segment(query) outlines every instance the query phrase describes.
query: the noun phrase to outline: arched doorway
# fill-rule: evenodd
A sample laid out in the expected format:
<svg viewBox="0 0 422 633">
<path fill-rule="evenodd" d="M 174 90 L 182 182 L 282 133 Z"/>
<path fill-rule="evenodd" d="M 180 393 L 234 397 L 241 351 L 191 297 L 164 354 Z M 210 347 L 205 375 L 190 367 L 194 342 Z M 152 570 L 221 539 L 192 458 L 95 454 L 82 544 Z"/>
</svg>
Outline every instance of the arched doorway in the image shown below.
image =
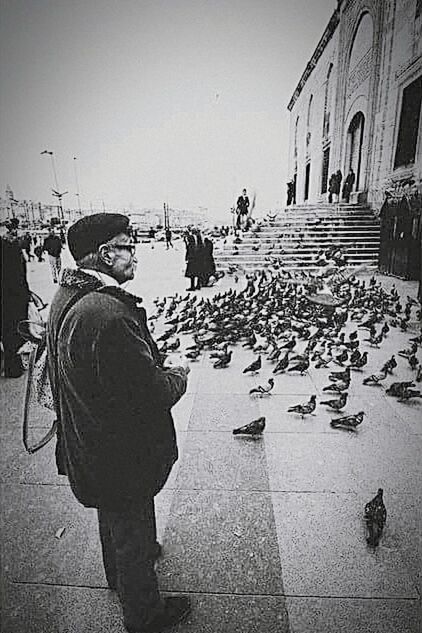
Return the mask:
<svg viewBox="0 0 422 633">
<path fill-rule="evenodd" d="M 346 168 L 346 175 L 352 168 L 356 176 L 355 184 L 354 186 L 355 190 L 359 190 L 359 186 L 361 173 L 362 155 L 362 149 L 363 143 L 365 118 L 362 112 L 358 111 L 353 117 L 350 123 L 347 133 L 346 156 L 345 166 Z"/>
</svg>

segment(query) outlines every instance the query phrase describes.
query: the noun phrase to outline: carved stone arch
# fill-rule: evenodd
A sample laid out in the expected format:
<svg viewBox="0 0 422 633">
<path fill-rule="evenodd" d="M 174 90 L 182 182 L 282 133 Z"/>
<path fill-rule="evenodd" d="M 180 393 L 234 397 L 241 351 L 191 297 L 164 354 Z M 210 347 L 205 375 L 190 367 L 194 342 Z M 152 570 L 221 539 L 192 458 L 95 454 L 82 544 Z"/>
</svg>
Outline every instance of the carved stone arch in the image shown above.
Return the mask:
<svg viewBox="0 0 422 633">
<path fill-rule="evenodd" d="M 340 20 L 340 27 L 338 73 L 336 107 L 336 134 L 338 141 L 336 148 L 336 162 L 345 165 L 345 152 L 348 130 L 346 117 L 350 110 L 350 102 L 354 100 L 358 92 L 366 92 L 367 104 L 363 113 L 365 118 L 365 137 L 366 147 L 364 148 L 365 158 L 363 162 L 365 166 L 362 175 L 360 186 L 361 191 L 367 191 L 370 179 L 369 168 L 371 163 L 375 106 L 378 88 L 376 79 L 379 68 L 381 56 L 381 42 L 383 27 L 384 4 L 378 0 L 356 0 L 342 5 Z M 353 60 L 353 48 L 358 37 L 362 21 L 369 18 L 372 20 L 372 52 L 362 61 L 363 67 L 358 68 L 354 74 L 350 65 Z M 360 84 L 362 71 L 365 77 L 366 90 L 360 91 Z"/>
<path fill-rule="evenodd" d="M 377 79 L 381 61 L 384 14 L 385 10 L 384 3 L 379 0 L 355 0 L 342 4 L 340 11 L 339 49 L 336 96 L 336 109 L 335 134 L 337 141 L 333 149 L 333 158 L 336 163 L 343 164 L 345 159 L 344 152 L 347 133 L 346 114 L 350 109 L 350 101 L 356 96 L 350 93 L 349 72 L 352 51 L 360 25 L 367 13 L 372 20 L 372 46 L 373 50 L 370 62 L 366 59 L 366 63 L 370 68 L 367 95 L 367 107 L 365 113 L 365 135 L 367 139 L 365 170 L 361 183 L 361 190 L 367 191 L 370 180 L 369 170 L 372 163 L 372 149 L 378 85 Z M 349 88 L 349 98 L 346 94 Z"/>
</svg>

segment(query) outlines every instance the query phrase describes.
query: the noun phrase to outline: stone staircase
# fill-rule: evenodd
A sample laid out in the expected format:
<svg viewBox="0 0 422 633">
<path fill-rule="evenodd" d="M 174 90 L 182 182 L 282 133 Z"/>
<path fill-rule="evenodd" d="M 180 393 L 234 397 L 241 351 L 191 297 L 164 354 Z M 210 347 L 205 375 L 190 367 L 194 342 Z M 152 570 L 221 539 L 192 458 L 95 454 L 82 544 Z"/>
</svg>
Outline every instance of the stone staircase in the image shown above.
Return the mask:
<svg viewBox="0 0 422 633">
<path fill-rule="evenodd" d="M 286 270 L 304 269 L 311 270 L 317 268 L 315 264 L 318 251 L 332 245 L 345 246 L 348 267 L 361 266 L 376 267 L 378 262 L 380 231 L 379 221 L 370 209 L 361 205 L 339 204 L 337 205 L 296 205 L 279 212 L 275 220 L 265 219 L 257 222 L 252 230 L 240 234 L 242 242 L 235 245 L 232 237 L 216 242 L 214 248 L 214 257 L 218 270 L 228 270 L 232 265 L 244 270 L 253 270 L 265 268 L 277 262 Z"/>
</svg>

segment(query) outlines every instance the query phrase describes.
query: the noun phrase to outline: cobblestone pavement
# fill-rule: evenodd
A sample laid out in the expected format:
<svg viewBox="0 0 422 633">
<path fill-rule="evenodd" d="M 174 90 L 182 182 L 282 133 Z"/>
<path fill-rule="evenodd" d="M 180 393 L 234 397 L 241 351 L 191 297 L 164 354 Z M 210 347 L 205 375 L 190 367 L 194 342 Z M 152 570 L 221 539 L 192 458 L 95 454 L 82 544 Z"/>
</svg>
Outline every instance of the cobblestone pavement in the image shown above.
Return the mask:
<svg viewBox="0 0 422 633">
<path fill-rule="evenodd" d="M 181 456 L 167 484 L 156 500 L 159 534 L 165 553 L 158 569 L 162 592 L 189 592 L 194 606 L 189 621 L 176 629 L 182 633 L 420 633 L 421 558 L 421 486 L 422 402 L 402 404 L 385 395 L 384 389 L 362 385 L 362 377 L 377 370 L 392 353 L 407 346 L 410 335 L 393 330 L 379 350 L 371 348 L 369 365 L 363 372 L 354 374 L 346 414 L 363 409 L 367 415 L 356 434 L 330 428 L 328 409 L 318 404 L 315 415 L 302 419 L 285 411 L 314 392 L 320 402 L 328 371 L 311 369 L 307 376 L 277 376 L 273 396 L 254 400 L 248 393 L 252 386 L 267 381 L 272 369 L 267 362 L 257 376 L 244 376 L 240 370 L 253 359 L 253 353 L 237 346 L 230 367 L 215 371 L 207 353 L 192 366 L 188 392 L 174 409 Z M 123 633 L 119 603 L 113 593 L 107 590 L 101 560 L 95 513 L 80 506 L 73 497 L 65 478 L 55 475 L 52 443 L 32 457 L 25 453 L 21 439 L 21 413 L 25 379 L 0 379 L 2 420 L 1 479 L 2 592 L 4 633 Z M 147 308 L 154 297 L 183 291 L 188 285 L 183 277 L 184 247 L 177 241 L 177 250 L 166 251 L 163 244 L 138 246 L 139 271 L 130 289 L 144 296 Z M 389 518 L 380 545 L 374 553 L 366 545 L 362 508 L 381 485 Z M 55 290 L 46 263 L 30 263 L 30 286 L 49 302 Z M 246 441 L 231 434 L 232 429 L 261 415 L 266 415 L 267 427 L 262 439 Z M 378 276 L 387 287 L 394 283 L 403 296 L 416 296 L 416 284 Z M 400 356 L 393 380 L 402 380 L 415 375 Z M 48 415 L 40 412 L 33 424 L 34 435 L 49 426 Z M 219 291 L 235 283 L 226 277 L 216 287 Z M 58 528 L 66 528 L 61 538 L 54 538 Z M 200 292 L 211 297 L 215 287 Z M 419 324 L 412 322 L 410 331 L 417 332 Z"/>
</svg>

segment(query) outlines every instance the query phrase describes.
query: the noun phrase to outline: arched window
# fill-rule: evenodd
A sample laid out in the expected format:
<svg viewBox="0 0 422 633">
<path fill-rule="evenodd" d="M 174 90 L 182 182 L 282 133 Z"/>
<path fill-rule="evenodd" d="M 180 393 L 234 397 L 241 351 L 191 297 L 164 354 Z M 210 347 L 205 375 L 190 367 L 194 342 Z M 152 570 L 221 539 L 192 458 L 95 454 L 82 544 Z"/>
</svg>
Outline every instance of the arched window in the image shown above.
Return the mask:
<svg viewBox="0 0 422 633">
<path fill-rule="evenodd" d="M 333 66 L 331 62 L 328 69 L 327 76 L 325 86 L 324 107 L 323 120 L 323 138 L 327 138 L 329 136 L 330 126 L 330 118 L 331 96 L 331 77 Z"/>
<path fill-rule="evenodd" d="M 313 94 L 311 94 L 310 97 L 308 105 L 307 118 L 307 126 L 309 130 L 309 128 L 311 123 L 312 109 L 313 98 Z"/>
<path fill-rule="evenodd" d="M 312 110 L 313 96 L 311 93 L 308 105 L 307 116 L 307 121 L 306 140 L 306 144 L 307 148 L 309 147 L 311 138 L 311 132 Z"/>
<path fill-rule="evenodd" d="M 297 116 L 295 125 L 294 142 L 294 156 L 296 159 L 298 152 L 297 150 L 298 146 L 298 134 L 299 120 L 299 116 Z"/>
</svg>

